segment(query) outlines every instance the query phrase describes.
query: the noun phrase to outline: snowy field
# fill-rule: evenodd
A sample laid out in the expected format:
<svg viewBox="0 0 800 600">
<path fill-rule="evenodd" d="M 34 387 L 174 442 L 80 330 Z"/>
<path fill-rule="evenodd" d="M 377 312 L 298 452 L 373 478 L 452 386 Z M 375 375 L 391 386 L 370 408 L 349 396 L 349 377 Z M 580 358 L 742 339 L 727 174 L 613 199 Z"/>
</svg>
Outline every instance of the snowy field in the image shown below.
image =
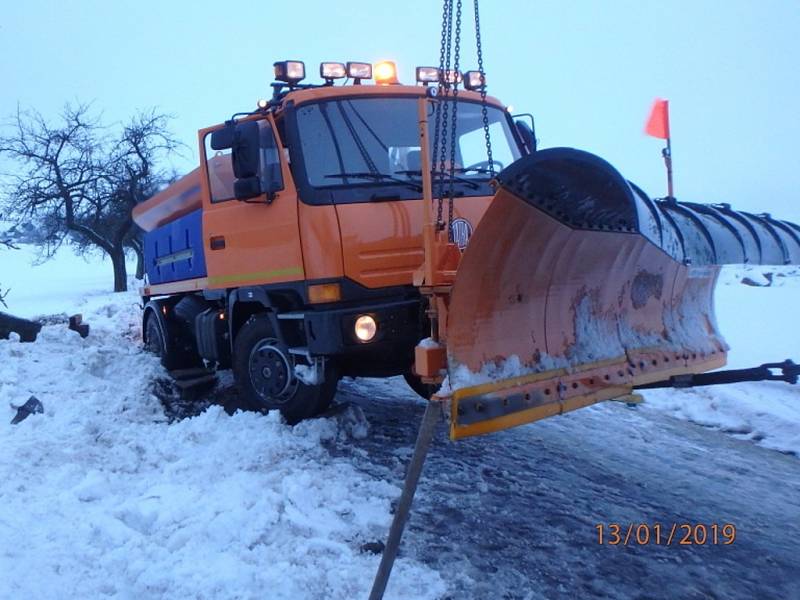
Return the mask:
<svg viewBox="0 0 800 600">
<path fill-rule="evenodd" d="M 800 303 L 800 267 L 771 268 L 767 267 L 730 267 L 723 270 L 716 289 L 716 312 L 719 326 L 731 349 L 728 356 L 728 368 L 749 368 L 768 362 L 780 362 L 788 358 L 800 363 L 800 319 L 797 314 Z M 790 386 L 781 382 L 757 382 L 681 390 L 650 390 L 645 393 L 645 409 L 661 410 L 701 425 L 720 429 L 737 436 L 755 441 L 768 448 L 792 453 L 800 458 L 800 386 Z M 771 286 L 761 287 L 741 284 L 745 277 L 755 283 L 768 284 L 761 272 L 773 273 Z"/>
<path fill-rule="evenodd" d="M 286 427 L 276 415 L 227 414 L 216 405 L 192 417 L 169 423 L 152 385 L 164 373 L 155 359 L 142 353 L 136 293 L 109 294 L 110 266 L 99 261 L 86 262 L 63 249 L 56 260 L 33 268 L 31 248 L 0 252 L 0 286 L 10 288 L 8 311 L 25 317 L 81 312 L 93 330 L 86 340 L 67 330 L 64 322 L 45 326 L 36 344 L 0 340 L 0 598 L 242 598 L 343 599 L 366 597 L 380 557 L 361 550 L 364 543 L 384 540 L 411 441 L 385 449 L 386 424 L 413 432 L 420 409 L 399 381 L 348 383 L 344 393 L 369 400 L 396 390 L 410 411 L 363 413 L 357 405 L 337 417 Z M 663 424 L 675 417 L 717 430 L 744 443 L 800 456 L 800 388 L 783 384 L 757 383 L 685 391 L 651 391 L 639 413 Z M 796 269 L 777 269 L 770 288 L 741 285 L 743 275 L 760 281 L 759 271 L 727 269 L 718 288 L 717 309 L 721 329 L 731 345 L 730 366 L 743 367 L 800 356 L 800 327 L 795 315 L 800 297 L 800 276 Z M 481 587 L 480 574 L 465 572 L 456 578 L 433 556 L 454 550 L 435 526 L 416 533 L 431 543 L 405 545 L 392 577 L 387 598 L 440 598 Z M 626 421 L 642 420 L 620 406 L 590 408 L 584 414 L 526 427 L 526 441 L 539 432 L 549 435 L 583 419 L 591 428 L 609 410 Z M 15 426 L 8 425 L 19 406 L 32 394 L 42 401 L 45 411 Z M 479 464 L 448 465 L 449 473 L 473 469 L 482 474 L 478 490 L 491 494 L 491 476 Z M 426 494 L 421 491 L 421 513 L 426 514 Z M 459 499 L 460 490 L 452 486 L 447 495 Z M 491 547 L 491 534 L 479 540 Z M 474 591 L 467 597 L 490 597 Z M 539 598 L 526 592 L 514 597 Z M 385 464 L 376 456 L 388 452 Z"/>
</svg>

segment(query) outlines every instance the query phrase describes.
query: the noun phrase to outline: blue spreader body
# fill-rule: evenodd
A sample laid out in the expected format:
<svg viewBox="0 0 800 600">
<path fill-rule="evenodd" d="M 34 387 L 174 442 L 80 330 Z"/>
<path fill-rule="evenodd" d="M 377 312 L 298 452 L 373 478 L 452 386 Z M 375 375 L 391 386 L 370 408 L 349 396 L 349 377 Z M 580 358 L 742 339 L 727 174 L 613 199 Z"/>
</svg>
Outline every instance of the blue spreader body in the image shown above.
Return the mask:
<svg viewBox="0 0 800 600">
<path fill-rule="evenodd" d="M 145 234 L 144 247 L 146 270 L 150 284 L 159 284 L 207 276 L 202 234 L 202 211 L 199 209 Z"/>
</svg>

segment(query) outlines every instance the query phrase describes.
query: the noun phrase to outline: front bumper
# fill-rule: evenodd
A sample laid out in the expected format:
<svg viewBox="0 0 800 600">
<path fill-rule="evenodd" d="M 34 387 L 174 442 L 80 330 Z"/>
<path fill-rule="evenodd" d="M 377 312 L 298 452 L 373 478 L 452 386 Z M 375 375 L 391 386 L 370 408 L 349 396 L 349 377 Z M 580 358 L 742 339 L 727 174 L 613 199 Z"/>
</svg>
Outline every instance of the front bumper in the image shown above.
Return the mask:
<svg viewBox="0 0 800 600">
<path fill-rule="evenodd" d="M 405 299 L 392 301 L 373 301 L 345 307 L 338 306 L 318 308 L 304 313 L 304 322 L 309 353 L 313 355 L 334 356 L 368 356 L 373 360 L 379 360 L 382 356 L 389 362 L 398 361 L 397 353 L 403 354 L 402 359 L 407 360 L 413 353 L 413 348 L 424 335 L 420 311 L 420 299 Z M 354 327 L 356 319 L 362 315 L 371 315 L 377 323 L 377 331 L 375 337 L 370 342 L 362 342 L 355 336 Z"/>
</svg>

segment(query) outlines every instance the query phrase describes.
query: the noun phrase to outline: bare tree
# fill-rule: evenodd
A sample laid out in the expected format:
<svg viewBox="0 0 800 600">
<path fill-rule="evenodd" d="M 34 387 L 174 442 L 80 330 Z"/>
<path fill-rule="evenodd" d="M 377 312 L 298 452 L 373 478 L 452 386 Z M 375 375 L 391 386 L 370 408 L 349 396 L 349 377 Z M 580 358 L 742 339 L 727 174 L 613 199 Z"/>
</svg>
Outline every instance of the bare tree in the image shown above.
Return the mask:
<svg viewBox="0 0 800 600">
<path fill-rule="evenodd" d="M 58 124 L 52 125 L 36 111 L 18 111 L 13 121 L 13 133 L 0 139 L 0 151 L 15 161 L 20 168 L 3 191 L 2 200 L 9 212 L 21 219 L 35 219 L 45 228 L 44 237 L 50 241 L 44 251 L 50 256 L 63 243 L 72 243 L 82 250 L 99 247 L 111 259 L 114 275 L 114 292 L 127 290 L 126 248 L 131 248 L 141 259 L 141 240 L 131 217 L 131 208 L 151 195 L 172 175 L 160 165 L 180 145 L 168 131 L 169 117 L 152 111 L 141 112 L 116 131 L 102 125 L 97 117 L 92 116 L 88 105 L 65 106 Z"/>
</svg>

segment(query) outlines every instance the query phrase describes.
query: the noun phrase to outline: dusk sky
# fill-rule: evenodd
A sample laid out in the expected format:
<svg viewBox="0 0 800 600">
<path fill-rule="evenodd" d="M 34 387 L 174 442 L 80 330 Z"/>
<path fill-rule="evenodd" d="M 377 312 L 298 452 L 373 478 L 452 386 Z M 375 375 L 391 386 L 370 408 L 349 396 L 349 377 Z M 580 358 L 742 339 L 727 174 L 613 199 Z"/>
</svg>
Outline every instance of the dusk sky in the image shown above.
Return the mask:
<svg viewBox="0 0 800 600">
<path fill-rule="evenodd" d="M 653 196 L 665 195 L 665 179 L 659 140 L 643 136 L 643 126 L 654 97 L 670 99 L 676 194 L 682 200 L 731 203 L 734 207 L 800 222 L 800 120 L 796 113 L 800 87 L 800 51 L 796 42 L 800 26 L 800 4 L 796 0 L 658 1 L 484 2 L 481 17 L 489 92 L 520 112 L 534 112 L 541 147 L 572 146 L 598 153 Z M 196 162 L 196 129 L 222 121 L 234 112 L 253 108 L 258 98 L 268 96 L 273 61 L 287 58 L 304 60 L 313 80 L 321 60 L 397 60 L 403 82 L 412 80 L 415 65 L 437 65 L 442 3 L 428 0 L 325 2 L 163 2 L 3 0 L 0 16 L 0 115 L 5 121 L 18 107 L 34 108 L 53 119 L 66 101 L 91 101 L 108 121 L 123 120 L 138 109 L 153 107 L 174 115 L 173 130 L 192 149 L 174 165 L 185 172 Z M 471 2 L 464 1 L 462 66 L 476 68 Z"/>
</svg>

